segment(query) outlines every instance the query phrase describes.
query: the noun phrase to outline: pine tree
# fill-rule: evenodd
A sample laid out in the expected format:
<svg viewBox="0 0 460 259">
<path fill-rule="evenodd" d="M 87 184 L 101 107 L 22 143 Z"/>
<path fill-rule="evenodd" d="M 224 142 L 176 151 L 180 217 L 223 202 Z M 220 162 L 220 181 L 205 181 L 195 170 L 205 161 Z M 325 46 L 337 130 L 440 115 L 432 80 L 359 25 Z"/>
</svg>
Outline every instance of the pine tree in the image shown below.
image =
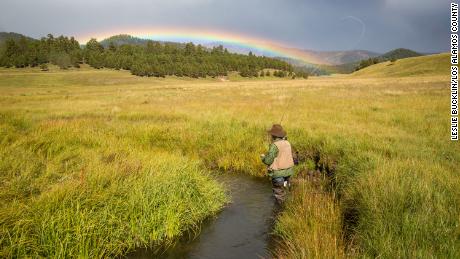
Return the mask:
<svg viewBox="0 0 460 259">
<path fill-rule="evenodd" d="M 118 49 L 117 48 L 113 41 L 112 40 L 109 44 L 108 49 L 110 52 L 114 52 Z"/>
<path fill-rule="evenodd" d="M 98 53 L 102 53 L 104 50 L 103 46 L 98 42 L 97 41 L 97 40 L 93 38 L 91 39 L 90 39 L 86 45 L 86 50 L 90 52 Z"/>
<path fill-rule="evenodd" d="M 167 75 L 188 76 L 197 78 L 209 76 L 214 77 L 227 75 L 229 71 L 237 71 L 244 77 L 270 76 L 268 69 L 276 70 L 276 76 L 280 76 L 281 71 L 291 72 L 292 66 L 285 62 L 271 58 L 255 56 L 252 52 L 247 55 L 231 53 L 220 45 L 209 50 L 200 45 L 196 46 L 192 43 L 183 45 L 172 43 L 162 44 L 158 42 L 148 41 L 145 46 L 125 44 L 118 46 L 112 40 L 106 50 L 95 38 L 88 41 L 84 49 L 81 49 L 79 43 L 72 37 L 59 36 L 55 37 L 50 34 L 45 38 L 34 40 L 23 38 L 17 41 L 9 40 L 5 42 L 3 49 L 0 53 L 0 66 L 14 66 L 18 67 L 35 66 L 50 62 L 57 65 L 63 69 L 69 68 L 71 66 L 78 67 L 84 62 L 95 68 L 108 67 L 106 68 L 131 70 L 133 74 L 141 76 L 155 76 L 162 77 Z"/>
</svg>

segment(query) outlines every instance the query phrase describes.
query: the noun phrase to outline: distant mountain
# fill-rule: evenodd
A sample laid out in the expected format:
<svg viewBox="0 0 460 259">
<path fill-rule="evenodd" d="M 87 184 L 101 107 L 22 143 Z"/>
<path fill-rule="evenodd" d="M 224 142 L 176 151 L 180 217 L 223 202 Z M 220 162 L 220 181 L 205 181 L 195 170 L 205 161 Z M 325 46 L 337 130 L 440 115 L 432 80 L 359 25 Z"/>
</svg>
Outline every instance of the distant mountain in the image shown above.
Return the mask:
<svg viewBox="0 0 460 259">
<path fill-rule="evenodd" d="M 143 39 L 124 34 L 119 34 L 121 35 L 115 35 L 105 39 L 99 42 L 105 47 L 108 47 L 110 43 L 114 43 L 117 46 L 128 44 L 131 45 L 146 45 L 148 41 L 147 39 Z"/>
<path fill-rule="evenodd" d="M 426 55 L 429 54 L 422 54 L 409 49 L 399 48 L 390 51 L 378 56 L 372 56 L 368 58 L 347 63 L 343 64 L 335 65 L 329 66 L 331 65 L 321 65 L 320 67 L 326 71 L 333 73 L 342 73 L 346 74 L 354 72 L 358 67 L 365 67 L 373 64 L 390 60 L 395 60 Z"/>
<path fill-rule="evenodd" d="M 326 63 L 332 65 L 339 65 L 348 63 L 357 62 L 366 59 L 379 56 L 381 54 L 373 52 L 364 50 L 335 51 L 319 51 L 303 50 L 306 52 L 311 52 L 315 56 Z"/>
<path fill-rule="evenodd" d="M 421 56 L 424 54 L 419 53 L 409 49 L 399 48 L 390 51 L 378 57 L 383 60 L 388 60 L 405 58 Z"/>
<path fill-rule="evenodd" d="M 360 61 L 355 61 L 357 62 L 352 62 L 344 64 L 336 65 L 321 65 L 320 67 L 324 70 L 328 72 L 330 74 L 348 74 L 354 72 L 357 66 L 359 65 Z"/>
<path fill-rule="evenodd" d="M 8 39 L 12 39 L 16 41 L 17 41 L 23 37 L 27 38 L 29 40 L 34 40 L 33 38 L 26 36 L 22 34 L 11 32 L 0 32 L 0 44 L 2 44 L 8 40 Z"/>
<path fill-rule="evenodd" d="M 326 65 L 338 65 L 356 62 L 373 57 L 377 57 L 381 54 L 364 50 L 336 51 L 319 51 L 307 50 L 291 48 L 286 48 L 286 50 L 294 51 L 296 52 L 312 58 L 312 60 L 317 60 L 317 62 Z M 231 52 L 243 54 L 248 54 L 250 51 L 256 55 L 261 55 L 278 58 L 289 62 L 293 65 L 298 66 L 308 65 L 312 63 L 303 61 L 303 60 L 284 57 L 277 57 L 271 53 L 267 51 L 260 49 L 249 47 L 242 45 L 223 42 L 216 41 L 211 43 L 203 44 L 210 48 L 217 46 L 222 45 L 226 48 Z"/>
<path fill-rule="evenodd" d="M 302 71 L 307 72 L 312 75 L 319 75 L 342 74 L 348 74 L 354 72 L 356 67 L 359 65 L 361 60 L 358 61 L 341 64 L 329 65 L 331 64 L 316 64 L 305 62 L 301 60 L 289 58 L 281 57 L 276 57 L 276 58 L 287 62 L 294 66 L 297 69 Z"/>
<path fill-rule="evenodd" d="M 150 40 L 148 39 L 144 39 L 125 34 L 121 34 L 119 35 L 115 35 L 105 39 L 99 42 L 106 48 L 110 45 L 111 41 L 112 42 L 117 46 L 124 45 L 139 45 L 143 46 L 147 44 Z M 183 45 L 185 44 L 176 42 L 160 41 L 152 41 L 155 42 L 161 42 L 159 43 L 164 44 L 166 43 L 181 46 L 185 46 Z"/>
</svg>

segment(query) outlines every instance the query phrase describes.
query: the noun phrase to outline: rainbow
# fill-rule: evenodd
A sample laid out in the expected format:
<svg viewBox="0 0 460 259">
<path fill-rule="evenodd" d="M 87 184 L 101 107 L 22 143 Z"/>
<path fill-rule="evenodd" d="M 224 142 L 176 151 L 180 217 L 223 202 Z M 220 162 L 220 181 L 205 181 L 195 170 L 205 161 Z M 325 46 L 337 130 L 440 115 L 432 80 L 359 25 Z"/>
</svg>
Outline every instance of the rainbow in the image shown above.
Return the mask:
<svg viewBox="0 0 460 259">
<path fill-rule="evenodd" d="M 250 49 L 255 50 L 268 56 L 275 56 L 286 57 L 301 60 L 307 63 L 316 64 L 326 64 L 313 54 L 291 47 L 284 47 L 289 45 L 285 43 L 235 33 L 225 32 L 217 30 L 207 29 L 162 27 L 160 28 L 144 28 L 126 29 L 108 30 L 104 32 L 95 33 L 91 34 L 89 33 L 75 36 L 82 43 L 87 42 L 91 37 L 100 40 L 119 34 L 125 34 L 144 39 L 180 42 L 193 42 L 199 44 L 219 42 L 245 49 Z"/>
</svg>

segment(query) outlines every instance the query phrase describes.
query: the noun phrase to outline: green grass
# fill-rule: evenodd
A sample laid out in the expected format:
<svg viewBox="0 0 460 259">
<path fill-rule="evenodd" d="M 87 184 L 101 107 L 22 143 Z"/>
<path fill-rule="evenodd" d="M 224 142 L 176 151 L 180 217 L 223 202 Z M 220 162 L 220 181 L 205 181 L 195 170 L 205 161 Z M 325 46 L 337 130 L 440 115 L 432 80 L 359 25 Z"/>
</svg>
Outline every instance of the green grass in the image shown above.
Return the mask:
<svg viewBox="0 0 460 259">
<path fill-rule="evenodd" d="M 394 62 L 388 61 L 384 62 L 365 68 L 353 73 L 353 75 L 363 77 L 396 77 L 419 76 L 426 76 L 449 75 L 450 67 L 450 54 L 448 53 L 439 54 L 401 59 Z"/>
<path fill-rule="evenodd" d="M 341 216 L 339 206 L 333 194 L 328 193 L 324 179 L 320 182 L 318 186 L 312 183 L 310 179 L 298 176 L 294 181 L 295 187 L 290 195 L 289 205 L 285 211 L 280 215 L 274 232 L 281 241 L 275 251 L 275 258 L 342 258 L 346 256 L 344 241 L 341 229 Z M 350 251 L 347 256 L 352 256 Z"/>
<path fill-rule="evenodd" d="M 2 144 L 0 166 L 2 186 L 0 197 L 2 201 L 1 212 L 1 235 L 2 255 L 8 257 L 24 256 L 57 257 L 102 257 L 119 255 L 136 247 L 167 243 L 188 229 L 197 227 L 197 223 L 220 209 L 225 199 L 222 189 L 196 161 L 174 154 L 150 150 L 126 140 L 121 131 L 88 118 L 51 118 L 38 122 L 2 112 L 1 117 Z"/>
<path fill-rule="evenodd" d="M 283 245 L 276 249 L 278 256 L 291 258 L 360 256 L 369 257 L 458 257 L 460 249 L 460 179 L 458 173 L 459 145 L 449 140 L 449 101 L 448 76 L 366 78 L 357 76 L 313 77 L 307 80 L 238 80 L 223 82 L 213 79 L 170 78 L 162 79 L 133 77 L 126 71 L 96 70 L 85 68 L 81 70 L 40 72 L 33 69 L 20 70 L 4 69 L 0 71 L 0 154 L 0 195 L 2 202 L 0 209 L 0 252 L 3 257 L 41 256 L 46 257 L 95 257 L 119 255 L 135 247 L 166 243 L 220 209 L 226 201 L 222 187 L 209 176 L 215 171 L 239 172 L 261 176 L 266 173 L 257 156 L 267 148 L 265 130 L 285 114 L 283 123 L 291 141 L 311 167 L 315 164 L 335 173 L 335 188 L 332 193 L 324 192 L 316 199 L 311 194 L 314 190 L 300 177 L 275 227 Z"/>
</svg>

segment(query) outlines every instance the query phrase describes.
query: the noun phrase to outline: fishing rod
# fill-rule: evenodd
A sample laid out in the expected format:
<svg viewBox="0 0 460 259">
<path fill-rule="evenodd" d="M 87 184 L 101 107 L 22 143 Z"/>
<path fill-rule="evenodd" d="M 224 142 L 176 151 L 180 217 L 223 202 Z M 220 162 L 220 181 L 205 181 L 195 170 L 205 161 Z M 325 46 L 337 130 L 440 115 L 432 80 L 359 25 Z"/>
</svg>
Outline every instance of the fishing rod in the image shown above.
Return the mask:
<svg viewBox="0 0 460 259">
<path fill-rule="evenodd" d="M 280 126 L 281 125 L 287 112 L 289 109 L 291 102 L 294 100 L 295 94 L 292 94 L 291 98 L 288 100 L 287 105 L 285 108 L 283 113 L 279 121 Z"/>
</svg>

